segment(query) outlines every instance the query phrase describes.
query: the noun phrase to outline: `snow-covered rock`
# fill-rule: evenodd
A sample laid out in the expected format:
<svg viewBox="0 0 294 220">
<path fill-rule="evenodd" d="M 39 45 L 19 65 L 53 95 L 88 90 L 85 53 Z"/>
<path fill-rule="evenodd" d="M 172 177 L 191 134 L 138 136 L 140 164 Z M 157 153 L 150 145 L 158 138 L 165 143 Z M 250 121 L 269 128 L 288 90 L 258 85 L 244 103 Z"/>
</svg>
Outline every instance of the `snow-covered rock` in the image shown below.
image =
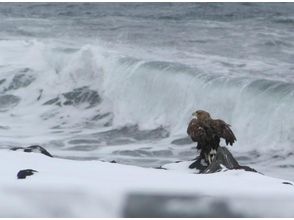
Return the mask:
<svg viewBox="0 0 294 220">
<path fill-rule="evenodd" d="M 95 161 L 77 161 L 53 158 L 40 154 L 29 154 L 17 151 L 0 150 L 0 193 L 1 197 L 0 212 L 0 217 L 115 217 L 130 216 L 126 210 L 130 210 L 130 196 L 143 195 L 153 199 L 155 195 L 168 196 L 194 196 L 198 198 L 197 202 L 190 201 L 186 204 L 179 200 L 171 199 L 164 203 L 166 210 L 173 211 L 174 216 L 182 212 L 189 213 L 189 211 L 194 210 L 191 215 L 195 215 L 195 210 L 201 206 L 208 208 L 207 198 L 213 201 L 228 201 L 228 207 L 237 213 L 242 212 L 248 216 L 279 217 L 294 217 L 294 187 L 291 182 L 251 172 L 240 170 L 231 170 L 210 174 L 195 174 L 186 167 L 188 163 L 173 164 L 173 170 L 168 170 L 136 167 L 114 163 Z M 18 170 L 31 169 L 39 171 L 24 179 L 17 179 Z M 152 204 L 143 203 L 145 212 L 145 216 Z M 207 212 L 213 212 L 213 209 L 208 209 Z M 141 209 L 137 206 L 136 210 Z"/>
</svg>

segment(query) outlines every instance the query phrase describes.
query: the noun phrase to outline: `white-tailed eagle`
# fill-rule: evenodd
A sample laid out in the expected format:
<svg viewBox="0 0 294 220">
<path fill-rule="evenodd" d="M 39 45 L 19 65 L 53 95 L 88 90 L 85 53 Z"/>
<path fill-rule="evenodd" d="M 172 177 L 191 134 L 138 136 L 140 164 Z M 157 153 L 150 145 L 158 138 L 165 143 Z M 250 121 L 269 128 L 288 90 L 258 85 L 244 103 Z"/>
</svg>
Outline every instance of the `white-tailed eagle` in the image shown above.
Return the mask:
<svg viewBox="0 0 294 220">
<path fill-rule="evenodd" d="M 190 121 L 187 131 L 188 134 L 194 142 L 197 142 L 197 149 L 201 150 L 200 157 L 204 159 L 209 165 L 215 156 L 220 143 L 220 139 L 223 138 L 227 144 L 232 145 L 236 140 L 236 138 L 230 127 L 231 126 L 222 120 L 218 119 L 212 119 L 207 111 L 199 110 L 191 114 L 195 117 Z"/>
</svg>

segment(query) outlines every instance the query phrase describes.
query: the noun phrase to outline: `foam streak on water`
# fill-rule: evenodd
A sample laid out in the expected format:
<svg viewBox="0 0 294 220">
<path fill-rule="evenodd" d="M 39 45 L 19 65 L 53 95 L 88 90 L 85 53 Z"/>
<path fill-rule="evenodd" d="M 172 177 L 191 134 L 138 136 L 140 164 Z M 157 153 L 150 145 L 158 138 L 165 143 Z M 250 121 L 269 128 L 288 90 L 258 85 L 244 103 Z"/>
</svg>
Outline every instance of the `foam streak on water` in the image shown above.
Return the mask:
<svg viewBox="0 0 294 220">
<path fill-rule="evenodd" d="M 231 124 L 237 138 L 237 142 L 232 149 L 241 162 L 267 173 L 286 178 L 293 178 L 290 174 L 294 168 L 293 160 L 294 130 L 294 96 L 293 59 L 294 53 L 293 40 L 293 4 L 204 4 L 97 4 L 0 4 L 0 26 L 3 30 L 0 35 L 0 139 L 2 148 L 17 145 L 41 144 L 60 157 L 79 159 L 117 160 L 119 162 L 145 166 L 158 166 L 171 161 L 194 159 L 196 152 L 186 134 L 186 127 L 194 110 L 201 109 L 209 111 L 214 118 L 220 118 Z"/>
</svg>

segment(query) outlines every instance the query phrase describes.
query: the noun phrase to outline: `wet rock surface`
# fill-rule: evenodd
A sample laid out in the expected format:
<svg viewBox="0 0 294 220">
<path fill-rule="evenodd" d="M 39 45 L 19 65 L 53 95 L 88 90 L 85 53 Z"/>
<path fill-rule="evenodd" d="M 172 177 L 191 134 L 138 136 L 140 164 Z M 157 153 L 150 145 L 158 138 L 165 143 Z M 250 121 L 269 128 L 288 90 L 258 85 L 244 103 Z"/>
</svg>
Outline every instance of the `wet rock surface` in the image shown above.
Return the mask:
<svg viewBox="0 0 294 220">
<path fill-rule="evenodd" d="M 32 152 L 40 153 L 45 155 L 49 157 L 53 157 L 46 149 L 38 145 L 31 145 L 33 146 L 25 147 L 16 147 L 10 148 L 10 150 L 15 151 L 21 151 L 29 153 Z"/>
<path fill-rule="evenodd" d="M 38 172 L 38 171 L 31 169 L 23 169 L 25 170 L 20 170 L 17 174 L 17 178 L 20 179 L 26 179 L 27 176 L 30 176 L 37 172 Z"/>
<path fill-rule="evenodd" d="M 191 169 L 196 169 L 200 171 L 200 173 L 206 173 L 204 174 L 218 172 L 224 169 L 242 169 L 246 171 L 257 172 L 256 170 L 247 166 L 241 166 L 229 151 L 226 147 L 219 147 L 215 158 L 209 166 L 206 166 L 201 163 L 201 160 L 199 156 L 189 167 Z"/>
</svg>

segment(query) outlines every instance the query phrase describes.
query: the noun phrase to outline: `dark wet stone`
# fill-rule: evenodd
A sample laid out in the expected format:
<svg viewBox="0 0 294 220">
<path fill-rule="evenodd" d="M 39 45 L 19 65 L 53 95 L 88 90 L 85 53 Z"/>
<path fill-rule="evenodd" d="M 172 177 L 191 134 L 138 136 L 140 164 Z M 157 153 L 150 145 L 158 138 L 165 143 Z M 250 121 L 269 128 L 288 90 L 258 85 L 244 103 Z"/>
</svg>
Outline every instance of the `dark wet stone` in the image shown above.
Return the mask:
<svg viewBox="0 0 294 220">
<path fill-rule="evenodd" d="M 17 178 L 20 179 L 24 179 L 28 176 L 30 176 L 34 174 L 35 172 L 39 172 L 38 171 L 31 169 L 26 169 L 24 170 L 20 170 L 17 174 Z"/>
<path fill-rule="evenodd" d="M 70 92 L 64 93 L 55 98 L 51 99 L 44 103 L 44 105 L 50 105 L 54 104 L 60 106 L 67 105 L 71 105 L 75 106 L 84 103 L 88 103 L 88 108 L 93 107 L 97 105 L 101 102 L 101 98 L 98 93 L 97 91 L 91 90 L 87 87 L 80 87 L 82 88 L 77 88 Z"/>
<path fill-rule="evenodd" d="M 209 173 L 213 173 L 221 171 L 223 168 L 230 169 L 242 169 L 246 171 L 257 172 L 256 170 L 247 166 L 241 166 L 229 151 L 226 147 L 219 147 L 215 158 L 209 166 L 205 166 L 201 164 L 201 159 L 199 156 L 189 167 L 189 168 L 194 169 L 201 171 L 199 172 L 205 174 Z"/>
<path fill-rule="evenodd" d="M 282 182 L 282 184 L 289 185 L 294 185 L 292 183 L 288 182 Z"/>
<path fill-rule="evenodd" d="M 196 159 L 189 167 L 191 169 L 196 169 L 202 171 L 206 169 L 207 167 L 208 166 L 204 166 L 201 162 L 201 161 L 200 157 Z"/>
<path fill-rule="evenodd" d="M 31 145 L 33 146 L 25 147 L 16 147 L 10 148 L 10 150 L 15 151 L 21 151 L 30 153 L 31 152 L 35 152 L 43 154 L 50 157 L 53 157 L 47 150 L 42 147 L 38 145 Z"/>
<path fill-rule="evenodd" d="M 217 161 L 213 162 L 207 167 L 203 170 L 201 170 L 201 173 L 205 174 L 209 173 L 213 173 L 221 171 L 223 169 L 221 165 L 220 161 L 215 160 Z"/>
<path fill-rule="evenodd" d="M 231 152 L 225 147 L 219 147 L 217 151 L 216 159 L 220 161 L 221 161 L 221 163 L 225 165 L 227 168 L 232 169 L 240 165 L 238 163 L 237 161 L 233 156 Z"/>
<path fill-rule="evenodd" d="M 202 218 L 206 217 L 211 218 L 229 218 L 246 217 L 242 214 L 232 210 L 225 200 L 199 195 L 171 195 L 149 194 L 145 194 L 135 193 L 127 196 L 125 203 L 126 204 L 123 210 L 123 217 L 130 218 Z"/>
<path fill-rule="evenodd" d="M 178 145 L 187 145 L 193 143 L 193 142 L 190 137 L 187 137 L 178 139 L 172 141 L 171 144 Z"/>
<path fill-rule="evenodd" d="M 113 160 L 111 161 L 109 162 L 111 163 L 118 163 L 114 160 Z"/>
<path fill-rule="evenodd" d="M 235 168 L 238 169 L 242 169 L 246 171 L 255 172 L 260 173 L 258 174 L 263 174 L 259 172 L 252 168 L 248 166 L 244 166 L 240 165 L 239 168 Z"/>
<path fill-rule="evenodd" d="M 167 170 L 167 169 L 160 166 L 158 167 L 154 167 L 154 169 L 158 169 Z"/>
</svg>

